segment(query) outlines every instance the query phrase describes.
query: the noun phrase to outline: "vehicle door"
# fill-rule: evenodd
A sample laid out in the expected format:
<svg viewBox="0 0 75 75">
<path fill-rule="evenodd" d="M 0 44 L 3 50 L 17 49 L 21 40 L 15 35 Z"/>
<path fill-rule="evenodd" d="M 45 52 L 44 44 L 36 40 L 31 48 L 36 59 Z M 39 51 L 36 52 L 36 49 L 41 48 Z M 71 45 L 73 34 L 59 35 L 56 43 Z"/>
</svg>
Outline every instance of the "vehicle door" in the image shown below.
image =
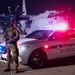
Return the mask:
<svg viewBox="0 0 75 75">
<path fill-rule="evenodd" d="M 68 56 L 72 56 L 75 55 L 75 30 L 72 30 L 68 31 L 67 35 L 68 33 L 68 38 L 66 47 L 65 52 L 67 52 Z"/>
<path fill-rule="evenodd" d="M 74 43 L 75 39 L 73 38 L 72 40 L 72 36 L 70 39 L 68 32 L 69 31 L 63 31 L 61 32 L 57 31 L 55 32 L 49 37 L 48 41 L 50 48 L 49 46 L 49 50 L 45 51 L 47 52 L 48 59 L 51 59 L 65 57 L 72 56 L 73 55 L 75 51 L 73 49 L 72 51 L 72 46 L 74 49 L 73 45 L 74 47 Z"/>
</svg>

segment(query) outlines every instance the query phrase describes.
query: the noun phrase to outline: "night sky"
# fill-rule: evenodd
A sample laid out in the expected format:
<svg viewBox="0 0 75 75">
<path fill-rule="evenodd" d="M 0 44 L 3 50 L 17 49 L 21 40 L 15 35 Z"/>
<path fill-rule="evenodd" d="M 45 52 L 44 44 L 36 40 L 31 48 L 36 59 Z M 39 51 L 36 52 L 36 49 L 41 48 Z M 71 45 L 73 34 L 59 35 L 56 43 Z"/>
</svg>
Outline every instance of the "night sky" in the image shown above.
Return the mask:
<svg viewBox="0 0 75 75">
<path fill-rule="evenodd" d="M 27 12 L 28 15 L 37 15 L 37 14 L 45 12 L 47 10 L 61 10 L 68 11 L 68 8 L 71 7 L 73 8 L 71 10 L 74 14 L 75 10 L 75 0 L 26 0 L 26 4 Z M 8 6 L 10 6 L 13 13 L 14 13 L 14 11 L 17 5 L 20 5 L 20 9 L 19 7 L 18 12 L 21 12 L 22 10 L 22 0 L 0 0 L 0 14 L 6 13 L 4 14 L 9 14 L 8 10 Z"/>
</svg>

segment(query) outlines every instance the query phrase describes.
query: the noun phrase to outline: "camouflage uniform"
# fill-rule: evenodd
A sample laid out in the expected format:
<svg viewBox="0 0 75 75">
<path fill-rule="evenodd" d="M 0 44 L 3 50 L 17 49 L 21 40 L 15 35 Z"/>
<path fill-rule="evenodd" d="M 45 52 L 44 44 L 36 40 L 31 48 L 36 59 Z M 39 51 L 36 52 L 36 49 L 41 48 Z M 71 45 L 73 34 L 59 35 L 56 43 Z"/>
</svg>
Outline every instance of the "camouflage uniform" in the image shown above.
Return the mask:
<svg viewBox="0 0 75 75">
<path fill-rule="evenodd" d="M 17 46 L 17 42 L 19 39 L 19 32 L 16 28 L 12 27 L 9 28 L 5 31 L 4 36 L 6 43 L 7 57 L 7 69 L 10 70 L 10 68 L 11 58 L 14 62 L 14 70 L 17 71 L 18 65 L 18 56 L 19 54 Z M 11 53 L 12 51 L 12 55 Z"/>
</svg>

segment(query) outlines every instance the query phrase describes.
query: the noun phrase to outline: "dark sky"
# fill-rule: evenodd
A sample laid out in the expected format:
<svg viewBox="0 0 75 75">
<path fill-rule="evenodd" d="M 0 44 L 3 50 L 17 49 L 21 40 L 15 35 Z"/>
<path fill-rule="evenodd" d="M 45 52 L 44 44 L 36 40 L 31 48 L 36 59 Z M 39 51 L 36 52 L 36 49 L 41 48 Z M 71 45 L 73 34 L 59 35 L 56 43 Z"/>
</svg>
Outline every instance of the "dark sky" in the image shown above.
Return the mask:
<svg viewBox="0 0 75 75">
<path fill-rule="evenodd" d="M 18 9 L 19 13 L 21 10 L 22 0 L 0 0 L 0 14 L 6 13 L 4 14 L 9 14 L 8 7 L 9 5 L 11 8 L 11 10 L 14 14 L 15 9 L 17 5 L 20 5 L 20 8 Z"/>
<path fill-rule="evenodd" d="M 30 15 L 34 15 L 45 12 L 47 10 L 63 10 L 68 11 L 68 8 L 71 7 L 72 7 L 72 12 L 74 12 L 75 10 L 75 0 L 26 0 L 27 14 Z M 14 11 L 17 5 L 20 5 L 20 9 L 19 7 L 18 12 L 21 12 L 22 10 L 21 11 L 22 7 L 22 0 L 0 0 L 0 14 L 6 13 L 4 14 L 9 14 L 8 10 L 8 6 L 11 6 L 11 9 L 14 14 Z"/>
</svg>

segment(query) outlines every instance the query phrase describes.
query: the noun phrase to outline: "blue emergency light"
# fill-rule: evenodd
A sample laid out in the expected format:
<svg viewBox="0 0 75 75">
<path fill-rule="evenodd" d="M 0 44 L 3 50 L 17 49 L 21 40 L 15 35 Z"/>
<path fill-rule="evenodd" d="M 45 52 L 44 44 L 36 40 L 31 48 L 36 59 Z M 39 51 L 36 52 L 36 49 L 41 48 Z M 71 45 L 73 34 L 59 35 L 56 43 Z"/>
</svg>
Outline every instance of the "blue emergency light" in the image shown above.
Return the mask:
<svg viewBox="0 0 75 75">
<path fill-rule="evenodd" d="M 5 47 L 1 46 L 0 47 L 0 54 L 5 54 L 6 50 L 5 52 Z"/>
</svg>

